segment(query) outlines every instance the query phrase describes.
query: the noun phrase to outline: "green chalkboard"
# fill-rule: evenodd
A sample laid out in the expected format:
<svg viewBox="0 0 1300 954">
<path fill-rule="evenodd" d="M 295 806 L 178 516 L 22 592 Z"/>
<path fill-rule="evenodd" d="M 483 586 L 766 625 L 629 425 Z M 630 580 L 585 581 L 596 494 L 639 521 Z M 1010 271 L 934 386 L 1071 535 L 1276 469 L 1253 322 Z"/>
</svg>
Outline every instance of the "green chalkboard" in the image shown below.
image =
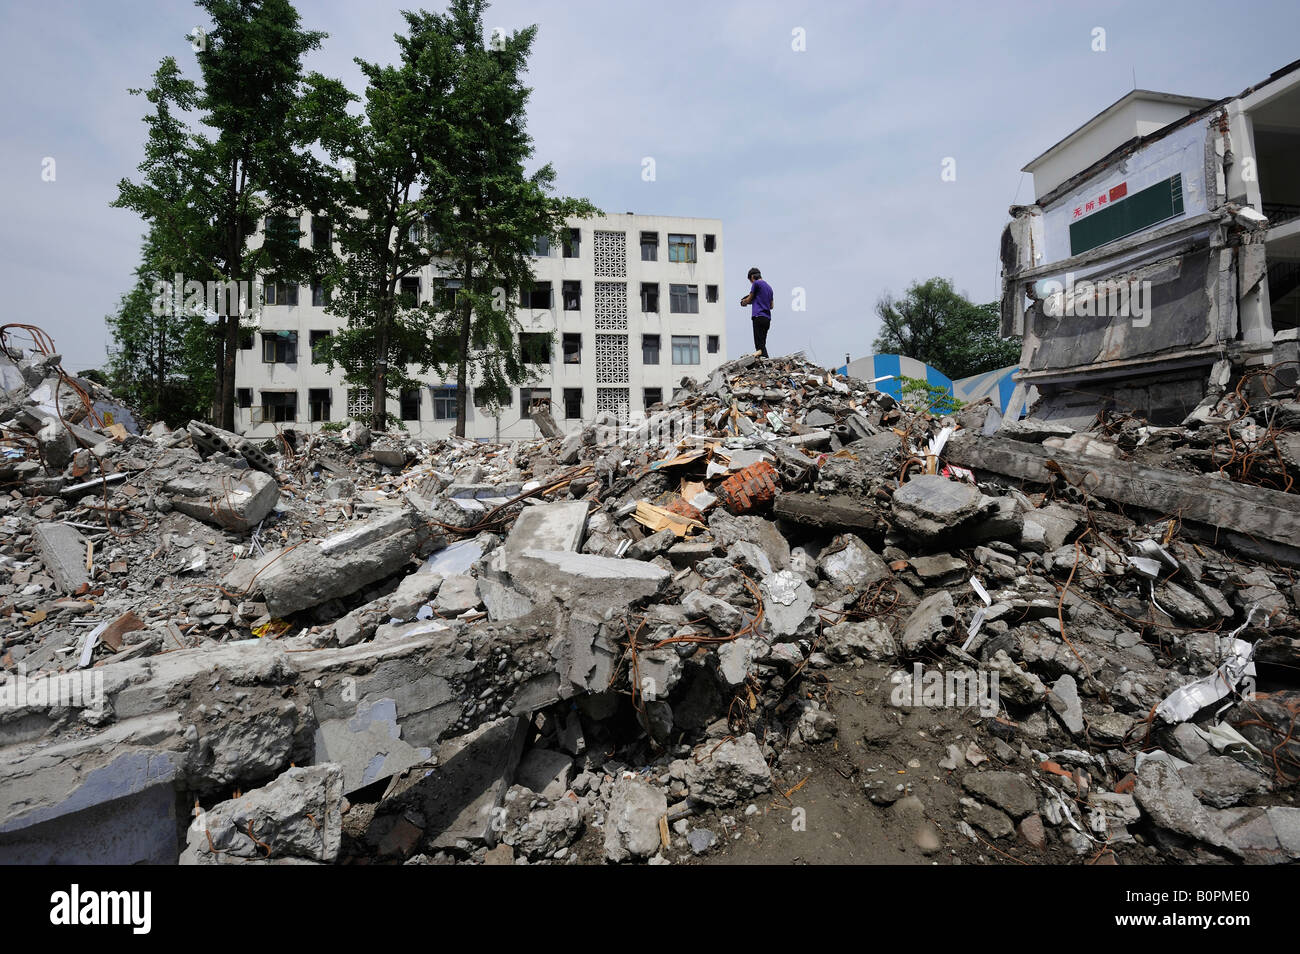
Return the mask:
<svg viewBox="0 0 1300 954">
<path fill-rule="evenodd" d="M 1142 190 L 1070 225 L 1071 255 L 1077 255 L 1181 214 L 1184 210 L 1181 174 L 1176 174 L 1170 178 Z"/>
</svg>

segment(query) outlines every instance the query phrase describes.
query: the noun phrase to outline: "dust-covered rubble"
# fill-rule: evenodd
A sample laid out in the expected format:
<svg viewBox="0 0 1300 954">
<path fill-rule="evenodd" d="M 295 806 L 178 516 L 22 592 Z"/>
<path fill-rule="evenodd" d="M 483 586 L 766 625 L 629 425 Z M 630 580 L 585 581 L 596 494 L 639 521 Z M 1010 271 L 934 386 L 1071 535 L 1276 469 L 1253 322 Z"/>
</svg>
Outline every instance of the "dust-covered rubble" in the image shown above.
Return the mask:
<svg viewBox="0 0 1300 954">
<path fill-rule="evenodd" d="M 1243 512 L 1294 513 L 1296 393 L 1262 394 L 1249 371 L 1173 429 L 1108 414 L 1086 432 L 1028 418 L 985 436 L 986 404 L 941 416 L 794 357 L 732 360 L 701 383 L 689 380 L 646 421 L 602 419 L 572 434 L 507 444 L 418 440 L 357 425 L 311 433 L 289 425 L 273 440 L 256 442 L 202 423 L 143 426 L 103 388 L 62 373 L 57 356 L 9 349 L 0 358 L 4 386 L 0 566 L 0 860 L 201 863 L 698 863 L 760 837 L 760 820 L 802 813 L 800 789 L 821 777 L 848 788 L 862 825 L 902 832 L 905 850 L 955 862 L 1286 862 L 1300 859 L 1295 787 L 1300 771 L 1296 548 L 1285 523 L 1261 535 Z M 1165 493 L 1136 498 L 1122 478 L 1174 474 Z"/>
</svg>

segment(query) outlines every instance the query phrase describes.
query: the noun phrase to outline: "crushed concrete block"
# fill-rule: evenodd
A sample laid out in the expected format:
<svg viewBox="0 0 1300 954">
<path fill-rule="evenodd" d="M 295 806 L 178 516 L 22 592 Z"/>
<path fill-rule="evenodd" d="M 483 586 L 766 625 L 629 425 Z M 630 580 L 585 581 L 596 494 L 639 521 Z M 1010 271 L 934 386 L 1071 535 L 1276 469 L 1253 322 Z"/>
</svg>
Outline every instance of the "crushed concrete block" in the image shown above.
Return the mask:
<svg viewBox="0 0 1300 954">
<path fill-rule="evenodd" d="M 163 484 L 162 491 L 170 496 L 173 508 L 192 517 L 220 527 L 242 533 L 254 529 L 274 508 L 279 498 L 279 486 L 273 477 L 259 471 L 251 470 L 242 472 L 226 471 L 209 474 L 192 469 L 182 475 L 170 478 Z"/>
<path fill-rule="evenodd" d="M 994 500 L 985 496 L 974 486 L 932 474 L 915 475 L 894 493 L 892 500 L 893 521 L 896 527 L 923 542 L 933 542 L 945 536 L 965 523 L 988 513 L 994 506 Z"/>
<path fill-rule="evenodd" d="M 911 613 L 900 637 L 900 645 L 905 654 L 914 654 L 946 640 L 956 621 L 956 612 L 952 597 L 948 590 L 938 590 L 920 602 Z"/>
<path fill-rule="evenodd" d="M 646 858 L 659 851 L 661 844 L 659 821 L 667 812 L 667 800 L 663 792 L 639 778 L 623 777 L 615 782 L 605 820 L 605 856 L 609 861 L 620 862 L 635 858 Z"/>
<path fill-rule="evenodd" d="M 59 590 L 69 594 L 75 593 L 82 585 L 89 583 L 90 578 L 86 569 L 87 553 L 87 541 L 75 528 L 62 523 L 40 523 L 33 528 L 33 539 L 37 553 Z"/>
<path fill-rule="evenodd" d="M 747 733 L 738 739 L 730 739 L 720 744 L 709 742 L 697 747 L 693 756 L 687 760 L 685 779 L 691 802 L 720 807 L 732 804 L 769 790 L 771 782 L 771 775 L 761 749 L 753 733 Z"/>
<path fill-rule="evenodd" d="M 285 862 L 297 859 L 328 864 L 337 860 L 342 840 L 343 770 L 337 765 L 328 763 L 288 769 L 271 783 L 201 812 L 186 832 L 187 846 L 181 857 L 181 864 L 222 864 L 264 862 Z"/>
<path fill-rule="evenodd" d="M 861 590 L 873 583 L 892 575 L 885 561 L 858 537 L 852 534 L 842 534 L 834 539 L 822 552 L 817 568 L 821 575 L 831 582 L 851 590 Z"/>
</svg>

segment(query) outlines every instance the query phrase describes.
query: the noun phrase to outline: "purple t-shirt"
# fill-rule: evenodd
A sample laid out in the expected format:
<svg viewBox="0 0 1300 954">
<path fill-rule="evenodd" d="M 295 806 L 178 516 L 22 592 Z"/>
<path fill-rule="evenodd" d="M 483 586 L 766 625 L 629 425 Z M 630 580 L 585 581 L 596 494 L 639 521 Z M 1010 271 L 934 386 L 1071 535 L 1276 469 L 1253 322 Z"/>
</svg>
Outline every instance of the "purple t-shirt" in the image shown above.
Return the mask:
<svg viewBox="0 0 1300 954">
<path fill-rule="evenodd" d="M 751 312 L 751 317 L 766 317 L 770 319 L 773 299 L 773 291 L 770 285 L 761 278 L 752 283 L 750 294 L 752 295 Z"/>
</svg>

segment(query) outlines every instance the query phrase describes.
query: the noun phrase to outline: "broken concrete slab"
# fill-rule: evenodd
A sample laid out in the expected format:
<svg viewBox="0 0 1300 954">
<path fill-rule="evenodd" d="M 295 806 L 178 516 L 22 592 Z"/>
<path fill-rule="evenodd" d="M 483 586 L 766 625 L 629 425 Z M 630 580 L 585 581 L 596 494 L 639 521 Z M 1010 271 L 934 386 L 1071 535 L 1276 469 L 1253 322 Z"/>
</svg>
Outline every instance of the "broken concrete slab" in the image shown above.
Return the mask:
<svg viewBox="0 0 1300 954">
<path fill-rule="evenodd" d="M 504 550 L 509 557 L 527 550 L 558 551 L 576 551 L 580 548 L 587 523 L 588 503 L 584 501 L 559 501 L 526 507 L 518 516 L 505 541 Z"/>
<path fill-rule="evenodd" d="M 375 782 L 406 770 L 427 760 L 431 754 L 428 748 L 415 748 L 400 738 L 401 730 L 397 723 L 396 703 L 391 699 L 381 699 L 374 702 L 359 703 L 355 715 L 348 719 L 329 720 L 320 724 L 315 733 L 315 761 L 337 763 L 343 773 L 344 794 L 350 794 Z"/>
<path fill-rule="evenodd" d="M 1190 786 L 1196 798 L 1204 804 L 1217 808 L 1226 808 L 1237 804 L 1249 797 L 1269 792 L 1273 787 L 1269 778 L 1261 772 L 1228 756 L 1210 756 L 1184 768 L 1179 768 L 1178 773 L 1184 783 Z"/>
<path fill-rule="evenodd" d="M 318 542 L 303 543 L 287 550 L 275 551 L 256 561 L 239 561 L 227 576 L 225 586 L 236 593 L 251 590 L 261 595 L 271 616 L 284 616 L 354 592 L 369 584 L 395 573 L 413 556 L 422 557 L 443 544 L 441 535 L 420 523 L 412 512 L 396 509 L 379 514 Z"/>
<path fill-rule="evenodd" d="M 509 619 L 524 615 L 537 604 L 550 601 L 562 603 L 572 608 L 586 607 L 604 613 L 656 595 L 668 583 L 671 573 L 652 563 L 564 551 L 526 549 L 518 551 L 506 559 L 503 553 L 496 553 L 479 577 L 481 591 L 491 619 Z"/>
<path fill-rule="evenodd" d="M 73 594 L 90 580 L 86 565 L 88 556 L 87 541 L 76 529 L 63 523 L 39 523 L 33 529 L 33 540 L 38 554 L 58 589 L 64 593 Z"/>
<path fill-rule="evenodd" d="M 1300 549 L 1294 544 L 1300 537 L 1300 512 L 1294 505 L 1294 494 L 1140 464 L 1133 461 L 1114 461 L 1060 451 L 1051 452 L 1031 444 L 994 437 L 987 438 L 958 435 L 948 443 L 947 458 L 962 466 L 1006 475 L 1018 480 L 1049 483 L 1054 477 L 1046 462 L 1053 460 L 1070 479 L 1090 494 L 1164 514 L 1178 513 L 1185 527 L 1202 526 L 1219 530 L 1219 538 L 1245 553 L 1262 553 L 1259 544 L 1252 546 L 1250 537 L 1270 544 L 1265 554 L 1291 565 L 1300 565 Z"/>
<path fill-rule="evenodd" d="M 1047 696 L 1048 703 L 1067 730 L 1073 735 L 1080 735 L 1084 729 L 1083 711 L 1074 677 L 1068 674 L 1064 674 L 1056 680 Z"/>
<path fill-rule="evenodd" d="M 1178 834 L 1220 849 L 1236 857 L 1241 857 L 1241 849 L 1228 837 L 1196 798 L 1191 787 L 1181 779 L 1177 770 L 1169 759 L 1146 758 L 1138 769 L 1134 796 L 1138 804 L 1155 824 Z"/>
<path fill-rule="evenodd" d="M 892 500 L 892 518 L 895 526 L 921 542 L 936 542 L 959 528 L 963 524 L 976 519 L 992 510 L 994 499 L 984 496 L 976 487 L 934 474 L 920 474 L 914 476 L 894 493 Z"/>
<path fill-rule="evenodd" d="M 436 613 L 447 616 L 454 616 L 476 608 L 481 604 L 477 581 L 473 576 L 456 575 L 445 578 L 432 605 Z"/>
<path fill-rule="evenodd" d="M 209 473 L 196 468 L 164 481 L 162 490 L 171 497 L 171 505 L 180 512 L 220 527 L 242 533 L 252 530 L 273 510 L 279 498 L 279 486 L 273 477 L 256 470 L 238 472 L 212 468 Z"/>
<path fill-rule="evenodd" d="M 808 493 L 780 493 L 773 502 L 773 516 L 791 523 L 819 529 L 877 532 L 885 529 L 886 525 L 880 514 L 853 497 L 841 495 L 823 495 Z"/>
</svg>

